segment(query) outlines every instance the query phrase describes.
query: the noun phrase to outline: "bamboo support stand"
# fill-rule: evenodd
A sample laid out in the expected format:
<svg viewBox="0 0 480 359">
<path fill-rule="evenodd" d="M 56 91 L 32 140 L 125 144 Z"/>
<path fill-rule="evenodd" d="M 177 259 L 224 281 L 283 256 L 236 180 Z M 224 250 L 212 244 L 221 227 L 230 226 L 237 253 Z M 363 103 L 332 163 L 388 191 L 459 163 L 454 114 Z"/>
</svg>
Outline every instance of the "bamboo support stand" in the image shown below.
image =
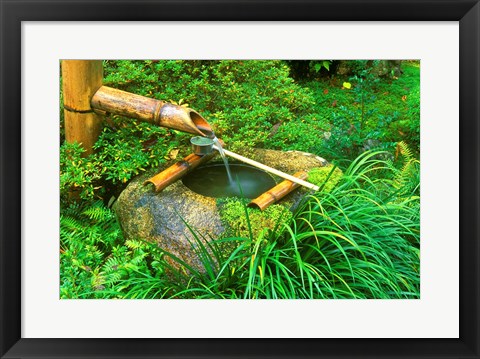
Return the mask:
<svg viewBox="0 0 480 359">
<path fill-rule="evenodd" d="M 272 204 L 278 201 L 294 190 L 300 186 L 300 184 L 293 182 L 289 180 L 285 180 L 280 183 L 253 200 L 248 204 L 248 207 L 254 207 L 258 208 L 262 211 Z M 305 171 L 301 171 L 292 175 L 296 178 L 303 180 L 307 179 L 308 175 Z"/>
<path fill-rule="evenodd" d="M 76 142 L 80 143 L 85 149 L 85 155 L 93 153 L 93 146 L 101 132 L 102 117 L 92 111 L 90 101 L 95 92 L 102 86 L 103 76 L 103 65 L 101 60 L 64 60 L 61 62 L 62 72 L 62 78 L 64 105 L 65 133 L 66 141 L 71 143 Z"/>
<path fill-rule="evenodd" d="M 263 164 L 240 155 L 227 150 L 223 149 L 223 152 L 227 155 L 231 157 L 258 168 L 276 175 L 280 177 L 308 188 L 318 192 L 319 187 L 311 183 L 305 181 L 301 179 L 285 173 Z M 218 151 L 217 145 L 212 147 Z"/>
<path fill-rule="evenodd" d="M 207 162 L 215 156 L 215 152 L 207 155 L 202 156 L 191 154 L 186 157 L 181 161 L 178 162 L 151 178 L 145 181 L 144 184 L 154 184 L 156 192 L 160 192 L 168 186 L 176 181 L 201 164 Z"/>
</svg>

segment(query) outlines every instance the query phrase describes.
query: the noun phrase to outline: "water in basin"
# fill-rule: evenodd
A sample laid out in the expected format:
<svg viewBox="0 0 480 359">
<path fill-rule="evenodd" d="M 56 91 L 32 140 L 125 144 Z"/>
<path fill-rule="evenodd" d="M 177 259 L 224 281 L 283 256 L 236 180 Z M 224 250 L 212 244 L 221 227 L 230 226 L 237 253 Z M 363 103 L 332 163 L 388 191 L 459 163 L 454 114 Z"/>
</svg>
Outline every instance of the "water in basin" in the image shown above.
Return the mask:
<svg viewBox="0 0 480 359">
<path fill-rule="evenodd" d="M 272 176 L 266 172 L 248 165 L 231 163 L 230 169 L 233 182 L 230 182 L 223 163 L 211 164 L 195 169 L 185 176 L 182 181 L 188 188 L 197 193 L 205 196 L 217 198 L 234 196 L 254 199 L 271 188 L 276 184 Z"/>
</svg>

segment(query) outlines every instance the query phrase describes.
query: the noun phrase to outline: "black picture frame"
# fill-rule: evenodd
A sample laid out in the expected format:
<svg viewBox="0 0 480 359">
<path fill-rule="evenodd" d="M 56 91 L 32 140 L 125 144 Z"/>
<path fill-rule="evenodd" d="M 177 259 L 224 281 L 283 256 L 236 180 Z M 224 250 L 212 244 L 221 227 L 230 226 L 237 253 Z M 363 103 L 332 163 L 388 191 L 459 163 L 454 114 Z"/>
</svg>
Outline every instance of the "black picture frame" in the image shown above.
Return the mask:
<svg viewBox="0 0 480 359">
<path fill-rule="evenodd" d="M 480 5 L 478 0 L 326 0 L 198 0 L 125 0 L 121 1 L 91 0 L 0 0 L 1 22 L 1 115 L 0 128 L 1 140 L 0 187 L 1 212 L 0 221 L 1 240 L 0 245 L 0 354 L 2 358 L 73 357 L 104 358 L 124 357 L 195 358 L 265 358 L 302 357 L 387 358 L 391 357 L 420 358 L 480 358 L 479 309 L 480 297 L 479 274 L 480 268 L 478 219 L 479 197 L 479 171 L 480 27 Z M 21 198 L 22 170 L 21 157 L 21 21 L 95 21 L 150 21 L 154 20 L 223 21 L 419 21 L 459 21 L 460 33 L 460 236 L 460 338 L 455 339 L 201 339 L 21 339 Z"/>
</svg>

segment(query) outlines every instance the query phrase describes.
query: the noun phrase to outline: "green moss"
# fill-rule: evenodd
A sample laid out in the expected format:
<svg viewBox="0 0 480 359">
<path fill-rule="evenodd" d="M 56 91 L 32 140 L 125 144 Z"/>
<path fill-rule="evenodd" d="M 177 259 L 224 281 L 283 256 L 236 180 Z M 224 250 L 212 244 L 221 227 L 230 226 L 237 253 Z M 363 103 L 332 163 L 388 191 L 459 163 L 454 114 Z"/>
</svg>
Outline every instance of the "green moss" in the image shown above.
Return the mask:
<svg viewBox="0 0 480 359">
<path fill-rule="evenodd" d="M 332 174 L 333 164 L 328 165 L 323 167 L 317 167 L 310 170 L 308 174 L 308 181 L 315 184 L 321 187 L 324 185 L 323 191 L 331 191 L 341 179 L 343 175 L 343 173 L 338 167 L 334 169 Z M 328 178 L 329 174 L 331 176 Z"/>
<path fill-rule="evenodd" d="M 286 207 L 276 204 L 271 205 L 263 211 L 258 209 L 245 207 L 246 201 L 238 198 L 226 198 L 218 201 L 221 219 L 225 227 L 225 235 L 230 236 L 250 237 L 248 222 L 249 220 L 253 238 L 257 238 L 263 231 L 270 232 L 281 227 L 282 224 L 291 220 L 292 214 Z M 248 220 L 247 216 L 245 208 L 247 209 L 248 215 Z"/>
</svg>

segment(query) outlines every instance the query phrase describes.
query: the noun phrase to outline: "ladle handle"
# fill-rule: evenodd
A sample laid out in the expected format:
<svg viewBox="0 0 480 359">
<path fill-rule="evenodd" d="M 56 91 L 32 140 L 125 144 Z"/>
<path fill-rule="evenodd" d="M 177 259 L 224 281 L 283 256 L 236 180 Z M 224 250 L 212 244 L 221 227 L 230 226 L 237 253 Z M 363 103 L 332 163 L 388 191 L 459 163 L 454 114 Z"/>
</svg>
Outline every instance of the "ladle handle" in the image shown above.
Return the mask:
<svg viewBox="0 0 480 359">
<path fill-rule="evenodd" d="M 319 187 L 313 184 L 293 176 L 280 171 L 258 162 L 240 155 L 225 149 L 222 150 L 227 155 L 231 157 L 258 168 L 271 173 L 288 180 L 299 184 L 305 187 L 318 191 Z M 217 145 L 212 147 L 218 151 Z"/>
</svg>

